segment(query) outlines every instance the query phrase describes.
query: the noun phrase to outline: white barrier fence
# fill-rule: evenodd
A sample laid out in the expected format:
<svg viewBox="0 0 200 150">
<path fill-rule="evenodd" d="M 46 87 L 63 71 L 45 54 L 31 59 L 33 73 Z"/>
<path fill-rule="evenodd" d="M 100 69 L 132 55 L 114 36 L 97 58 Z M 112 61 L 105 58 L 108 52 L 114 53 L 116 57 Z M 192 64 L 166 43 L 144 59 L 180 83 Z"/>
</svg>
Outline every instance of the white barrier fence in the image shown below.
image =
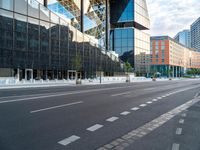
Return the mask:
<svg viewBox="0 0 200 150">
<path fill-rule="evenodd" d="M 36 80 L 27 80 L 29 81 L 23 80 L 19 81 L 15 78 L 9 77 L 11 78 L 0 78 L 0 86 L 11 85 L 23 85 L 40 84 L 74 84 L 77 82 L 74 80 L 65 80 L 67 79 L 59 80 L 55 79 L 55 80 Z M 101 77 L 101 80 L 99 77 L 94 79 L 85 79 L 81 80 L 82 84 L 97 84 L 101 82 L 102 83 L 123 83 L 129 80 L 129 82 L 149 82 L 153 80 L 151 78 L 139 77 L 130 76 L 128 77 L 122 76 L 120 77 Z M 164 78 L 166 79 L 162 78 L 163 79 L 155 79 L 158 81 L 165 81 L 170 79 Z"/>
</svg>

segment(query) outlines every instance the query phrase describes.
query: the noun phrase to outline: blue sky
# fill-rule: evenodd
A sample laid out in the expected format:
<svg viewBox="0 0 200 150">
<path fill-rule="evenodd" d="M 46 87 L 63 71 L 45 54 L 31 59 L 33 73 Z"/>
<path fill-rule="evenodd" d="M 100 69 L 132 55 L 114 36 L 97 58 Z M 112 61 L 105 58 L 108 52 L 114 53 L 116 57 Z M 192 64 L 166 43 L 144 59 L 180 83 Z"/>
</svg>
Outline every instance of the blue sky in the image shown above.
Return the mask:
<svg viewBox="0 0 200 150">
<path fill-rule="evenodd" d="M 200 17 L 200 0 L 146 0 L 148 5 L 148 7 L 151 23 L 151 30 L 150 32 L 152 36 L 159 35 L 168 35 L 172 37 L 174 37 L 176 33 L 184 29 L 189 29 L 191 24 L 199 17 Z"/>
</svg>

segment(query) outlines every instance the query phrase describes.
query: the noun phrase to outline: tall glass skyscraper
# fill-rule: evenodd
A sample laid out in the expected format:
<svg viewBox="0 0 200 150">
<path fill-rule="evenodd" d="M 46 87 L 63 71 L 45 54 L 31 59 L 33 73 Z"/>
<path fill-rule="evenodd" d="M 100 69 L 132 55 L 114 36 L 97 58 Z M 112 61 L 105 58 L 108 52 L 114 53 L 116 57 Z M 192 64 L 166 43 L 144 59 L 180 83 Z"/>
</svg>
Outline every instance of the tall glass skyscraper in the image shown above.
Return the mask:
<svg viewBox="0 0 200 150">
<path fill-rule="evenodd" d="M 150 35 L 142 31 L 147 30 L 149 30 L 150 26 L 149 16 L 148 14 L 147 5 L 145 0 L 120 0 L 120 2 L 118 1 L 110 1 L 110 25 L 111 29 L 110 36 L 110 49 L 111 49 L 118 53 L 120 58 L 124 61 L 128 61 L 132 66 L 137 75 L 147 75 L 149 72 L 149 67 L 150 45 Z"/>
<path fill-rule="evenodd" d="M 192 48 L 196 48 L 199 52 L 200 50 L 200 16 L 191 26 L 191 44 Z"/>
<path fill-rule="evenodd" d="M 176 41 L 180 43 L 189 48 L 191 48 L 191 34 L 190 30 L 184 30 L 178 33 L 177 34 L 174 38 Z"/>
</svg>

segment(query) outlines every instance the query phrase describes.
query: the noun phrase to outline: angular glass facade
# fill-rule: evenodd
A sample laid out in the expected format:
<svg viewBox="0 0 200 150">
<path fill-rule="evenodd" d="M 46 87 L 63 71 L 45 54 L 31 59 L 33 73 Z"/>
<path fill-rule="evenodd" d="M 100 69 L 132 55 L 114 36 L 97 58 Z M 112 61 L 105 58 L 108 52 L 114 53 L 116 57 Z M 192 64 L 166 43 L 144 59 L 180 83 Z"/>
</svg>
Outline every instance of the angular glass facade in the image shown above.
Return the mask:
<svg viewBox="0 0 200 150">
<path fill-rule="evenodd" d="M 81 26 L 83 26 L 82 28 L 83 32 L 92 38 L 97 44 L 103 48 L 105 48 L 106 28 L 106 0 L 56 0 L 48 0 L 48 8 L 55 13 L 60 16 L 68 19 L 68 23 L 75 27 L 77 29 L 81 31 Z M 80 18 L 83 17 L 82 19 Z"/>
<path fill-rule="evenodd" d="M 121 59 L 125 62 L 128 61 L 132 66 L 133 67 L 136 74 L 141 76 L 147 76 L 150 71 L 149 61 L 150 53 L 150 35 L 142 31 L 144 30 L 148 30 L 150 26 L 150 24 L 148 12 L 146 2 L 145 0 L 121 0 L 119 6 L 119 2 L 115 1 L 110 1 L 110 25 L 111 29 L 110 34 L 110 46 L 111 50 L 112 50 L 119 54 L 120 58 Z"/>
<path fill-rule="evenodd" d="M 30 71 L 34 78 L 37 79 L 43 78 L 44 79 L 52 79 L 56 78 L 60 79 L 67 78 L 73 78 L 73 74 L 75 71 L 79 71 L 82 78 L 90 78 L 98 76 L 100 71 L 103 71 L 105 75 L 112 75 L 115 73 L 123 72 L 120 60 L 116 57 L 112 56 L 110 53 L 98 48 L 96 41 L 87 35 L 82 33 L 73 26 L 65 19 L 52 12 L 41 4 L 34 0 L 0 0 L 0 70 L 7 72 L 8 76 L 15 76 L 19 73 L 21 79 L 23 78 L 30 79 Z M 79 60 L 80 65 L 77 69 L 77 59 Z M 75 22 L 79 22 L 78 18 Z"/>
<path fill-rule="evenodd" d="M 115 51 L 119 56 L 121 60 L 131 62 L 129 63 L 134 64 L 134 55 L 133 51 L 134 45 L 134 29 L 132 28 L 116 28 L 116 29 L 112 31 L 110 36 L 111 40 L 111 49 L 114 49 Z"/>
</svg>

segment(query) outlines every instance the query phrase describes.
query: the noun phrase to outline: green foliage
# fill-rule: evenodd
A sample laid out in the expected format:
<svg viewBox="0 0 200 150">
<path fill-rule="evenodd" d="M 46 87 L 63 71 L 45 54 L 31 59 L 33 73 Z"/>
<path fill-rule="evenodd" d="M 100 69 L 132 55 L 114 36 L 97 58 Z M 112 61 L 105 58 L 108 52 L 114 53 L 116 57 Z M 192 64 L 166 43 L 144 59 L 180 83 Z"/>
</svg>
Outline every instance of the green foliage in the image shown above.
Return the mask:
<svg viewBox="0 0 200 150">
<path fill-rule="evenodd" d="M 73 62 L 74 68 L 75 66 L 76 71 L 81 71 L 82 65 L 82 61 L 80 53 L 77 53 L 77 54 Z"/>
<path fill-rule="evenodd" d="M 132 72 L 133 70 L 132 66 L 131 65 L 127 60 L 125 63 L 125 71 L 128 72 Z"/>
<path fill-rule="evenodd" d="M 187 71 L 188 76 L 189 75 L 191 75 L 195 76 L 200 74 L 200 69 L 195 68 L 191 68 L 191 69 Z"/>
</svg>

